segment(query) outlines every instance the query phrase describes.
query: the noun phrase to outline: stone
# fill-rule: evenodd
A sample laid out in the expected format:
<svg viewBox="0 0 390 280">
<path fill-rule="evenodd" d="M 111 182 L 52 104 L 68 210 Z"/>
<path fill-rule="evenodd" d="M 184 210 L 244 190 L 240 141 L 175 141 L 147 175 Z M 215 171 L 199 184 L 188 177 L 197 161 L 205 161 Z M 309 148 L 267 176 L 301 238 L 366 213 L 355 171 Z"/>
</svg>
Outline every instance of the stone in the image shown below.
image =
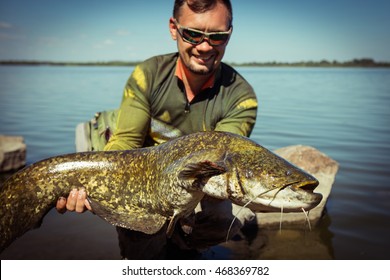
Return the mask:
<svg viewBox="0 0 390 280">
<path fill-rule="evenodd" d="M 0 172 L 6 172 L 18 169 L 26 165 L 26 145 L 24 142 L 24 138 L 20 136 L 14 136 L 0 135 Z"/>
<path fill-rule="evenodd" d="M 258 213 L 254 214 L 255 216 L 241 231 L 234 239 L 216 246 L 216 249 L 212 248 L 213 258 L 226 258 L 226 255 L 218 255 L 218 252 L 224 252 L 232 259 L 281 259 L 285 260 L 298 259 L 310 260 L 315 259 L 334 259 L 333 251 L 331 241 L 332 234 L 328 229 L 330 222 L 329 216 L 324 213 L 326 204 L 332 188 L 339 166 L 337 162 L 313 147 L 300 145 L 295 145 L 282 148 L 275 151 L 275 153 L 314 176 L 319 180 L 320 184 L 314 191 L 323 194 L 323 198 L 318 206 L 308 212 L 309 224 L 304 213 Z M 240 212 L 241 207 L 233 205 L 233 213 L 240 211 L 239 217 L 245 214 L 249 215 L 249 209 L 244 209 Z"/>
</svg>

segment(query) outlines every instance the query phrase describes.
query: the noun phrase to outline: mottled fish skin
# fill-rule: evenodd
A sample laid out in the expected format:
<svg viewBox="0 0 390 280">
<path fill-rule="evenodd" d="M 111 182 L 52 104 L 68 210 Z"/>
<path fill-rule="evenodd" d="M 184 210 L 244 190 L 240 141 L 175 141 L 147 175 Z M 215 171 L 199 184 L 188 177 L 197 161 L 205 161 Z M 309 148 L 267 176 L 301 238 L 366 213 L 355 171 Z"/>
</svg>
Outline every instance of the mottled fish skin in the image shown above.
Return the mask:
<svg viewBox="0 0 390 280">
<path fill-rule="evenodd" d="M 68 154 L 47 159 L 33 164 L 14 174 L 2 186 L 0 192 L 0 252 L 28 230 L 39 226 L 43 218 L 55 205 L 59 196 L 67 196 L 73 188 L 85 188 L 90 202 L 95 213 L 112 224 L 150 234 L 157 232 L 169 220 L 168 235 L 172 233 L 174 224 L 178 219 L 191 213 L 205 194 L 222 199 L 229 199 L 240 205 L 248 204 L 248 208 L 258 211 L 279 211 L 278 201 L 284 201 L 284 209 L 292 211 L 308 210 L 316 206 L 321 201 L 321 195 L 305 191 L 302 187 L 314 189 L 319 183 L 315 178 L 299 169 L 247 138 L 224 132 L 201 132 L 177 138 L 157 146 L 127 151 L 91 152 Z M 260 198 L 271 193 L 271 197 L 260 200 L 256 197 L 262 193 Z M 290 200 L 295 203 L 289 208 Z"/>
</svg>

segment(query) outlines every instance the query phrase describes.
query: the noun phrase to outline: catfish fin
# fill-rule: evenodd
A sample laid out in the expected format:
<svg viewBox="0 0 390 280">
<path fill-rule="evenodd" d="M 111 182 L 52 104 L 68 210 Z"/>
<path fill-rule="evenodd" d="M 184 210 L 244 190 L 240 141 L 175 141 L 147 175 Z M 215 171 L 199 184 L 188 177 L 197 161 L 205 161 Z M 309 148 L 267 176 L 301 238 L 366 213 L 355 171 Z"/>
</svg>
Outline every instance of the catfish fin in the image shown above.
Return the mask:
<svg viewBox="0 0 390 280">
<path fill-rule="evenodd" d="M 172 235 L 175 228 L 175 226 L 178 220 L 179 220 L 179 216 L 176 214 L 174 214 L 171 219 L 167 228 L 166 234 L 169 239 Z"/>
<path fill-rule="evenodd" d="M 111 224 L 115 226 L 126 228 L 132 230 L 139 231 L 148 234 L 152 234 L 156 233 L 163 227 L 166 222 L 167 218 L 159 214 L 155 213 L 149 213 L 146 209 L 135 206 L 132 206 L 131 211 L 118 211 L 118 209 L 107 207 L 96 201 L 88 197 L 90 204 L 94 213 Z"/>
<path fill-rule="evenodd" d="M 220 161 L 216 162 L 212 162 L 207 160 L 203 161 L 199 161 L 201 162 L 187 164 L 183 170 L 178 175 L 179 179 L 185 180 L 209 178 L 213 176 L 216 176 L 224 173 L 228 170 L 227 169 L 226 165 L 222 162 Z"/>
</svg>

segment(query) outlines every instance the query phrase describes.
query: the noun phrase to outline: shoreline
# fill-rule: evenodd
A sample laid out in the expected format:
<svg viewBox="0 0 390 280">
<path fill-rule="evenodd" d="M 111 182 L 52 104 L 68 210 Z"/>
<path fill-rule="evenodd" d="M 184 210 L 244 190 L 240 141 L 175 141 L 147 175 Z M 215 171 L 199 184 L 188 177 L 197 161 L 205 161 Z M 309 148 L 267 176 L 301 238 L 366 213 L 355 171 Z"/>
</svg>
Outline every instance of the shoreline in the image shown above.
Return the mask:
<svg viewBox="0 0 390 280">
<path fill-rule="evenodd" d="M 346 67 L 382 68 L 390 68 L 390 62 L 377 62 L 372 59 L 365 58 L 363 59 L 354 59 L 349 61 L 341 62 L 335 60 L 331 61 L 326 60 L 316 61 L 283 62 L 243 62 L 245 63 L 225 62 L 234 67 L 330 67 L 339 68 Z M 0 66 L 4 65 L 11 66 L 125 66 L 125 67 L 138 65 L 141 61 L 117 61 L 95 62 L 67 62 L 49 61 L 27 60 L 0 60 Z"/>
</svg>

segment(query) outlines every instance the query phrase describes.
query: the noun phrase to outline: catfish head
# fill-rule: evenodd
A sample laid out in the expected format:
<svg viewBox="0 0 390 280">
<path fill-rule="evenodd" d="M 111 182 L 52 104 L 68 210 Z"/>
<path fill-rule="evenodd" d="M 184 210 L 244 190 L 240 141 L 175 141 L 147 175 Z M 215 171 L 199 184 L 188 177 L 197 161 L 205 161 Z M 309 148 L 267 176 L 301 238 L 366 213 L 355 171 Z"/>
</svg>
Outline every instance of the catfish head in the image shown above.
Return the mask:
<svg viewBox="0 0 390 280">
<path fill-rule="evenodd" d="M 231 173 L 226 175 L 231 177 L 228 186 L 228 195 L 230 200 L 239 205 L 247 205 L 252 210 L 258 212 L 279 212 L 281 208 L 285 212 L 299 212 L 303 209 L 307 211 L 315 207 L 320 203 L 323 195 L 313 192 L 319 183 L 316 178 L 268 150 L 262 147 L 256 149 L 244 150 L 234 154 L 228 159 L 227 164 L 228 169 Z"/>
<path fill-rule="evenodd" d="M 206 178 L 202 187 L 202 191 L 206 194 L 213 197 L 221 199 L 229 199 L 234 203 L 242 206 L 246 206 L 250 209 L 256 212 L 280 212 L 280 208 L 285 212 L 297 212 L 303 209 L 307 211 L 313 208 L 319 204 L 322 198 L 321 194 L 312 192 L 319 184 L 318 180 L 311 175 L 258 144 L 249 139 L 244 137 L 236 136 L 215 149 L 205 152 L 205 158 L 212 158 L 212 160 L 205 160 L 187 165 L 186 169 L 181 173 L 181 177 L 185 177 L 189 178 L 191 174 L 196 174 L 196 178 Z"/>
</svg>

